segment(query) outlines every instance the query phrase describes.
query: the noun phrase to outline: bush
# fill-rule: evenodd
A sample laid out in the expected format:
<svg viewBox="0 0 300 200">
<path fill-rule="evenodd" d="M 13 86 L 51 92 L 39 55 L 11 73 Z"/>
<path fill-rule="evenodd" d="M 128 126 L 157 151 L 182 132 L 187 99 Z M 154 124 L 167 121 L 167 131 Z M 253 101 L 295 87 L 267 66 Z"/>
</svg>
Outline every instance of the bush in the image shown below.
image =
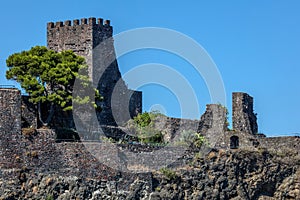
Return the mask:
<svg viewBox="0 0 300 200">
<path fill-rule="evenodd" d="M 190 130 L 184 130 L 181 134 L 180 136 L 175 143 L 176 144 L 186 146 L 194 146 L 198 148 L 200 148 L 206 141 L 205 137 L 199 133 L 194 132 L 196 131 Z"/>
<path fill-rule="evenodd" d="M 138 114 L 133 120 L 134 120 L 135 124 L 139 127 L 145 127 L 151 125 L 149 126 L 153 125 L 153 121 L 154 121 L 156 117 L 163 115 L 164 114 L 162 114 L 158 111 L 154 111 L 150 112 L 146 112 Z"/>
<path fill-rule="evenodd" d="M 54 200 L 54 199 L 53 195 L 49 194 L 48 196 L 47 194 L 46 200 Z"/>
<path fill-rule="evenodd" d="M 139 114 L 133 119 L 137 126 L 140 127 L 145 127 L 149 125 L 150 125 L 151 121 L 150 114 L 147 112 L 143 112 L 145 113 Z"/>
<path fill-rule="evenodd" d="M 174 180 L 178 178 L 177 174 L 175 173 L 176 172 L 168 168 L 163 168 L 159 170 L 161 171 L 160 172 L 169 180 Z"/>
<path fill-rule="evenodd" d="M 151 129 L 149 130 L 150 129 L 145 130 L 144 128 L 143 133 L 139 134 L 138 137 L 139 142 L 147 144 L 160 143 L 164 143 L 163 134 L 159 131 Z"/>
<path fill-rule="evenodd" d="M 144 143 L 147 144 L 153 144 L 157 143 L 161 144 L 164 143 L 163 135 L 161 131 L 154 128 L 154 123 L 153 123 L 156 117 L 161 114 L 157 112 L 145 112 L 141 114 L 139 114 L 133 119 L 134 123 L 132 127 L 135 131 L 137 135 L 138 142 Z"/>
</svg>

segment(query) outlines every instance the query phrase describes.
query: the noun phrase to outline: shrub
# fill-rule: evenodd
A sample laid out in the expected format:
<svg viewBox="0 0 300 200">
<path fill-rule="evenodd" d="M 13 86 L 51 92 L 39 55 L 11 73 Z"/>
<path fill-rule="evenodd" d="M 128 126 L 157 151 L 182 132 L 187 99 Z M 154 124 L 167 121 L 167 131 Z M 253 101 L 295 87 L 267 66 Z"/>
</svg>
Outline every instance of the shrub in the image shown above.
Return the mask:
<svg viewBox="0 0 300 200">
<path fill-rule="evenodd" d="M 198 148 L 199 148 L 205 143 L 207 143 L 205 137 L 199 133 L 194 132 L 196 131 L 190 130 L 184 130 L 181 134 L 180 136 L 175 143 L 176 144 L 190 146 L 194 146 Z"/>
<path fill-rule="evenodd" d="M 154 128 L 154 121 L 157 116 L 162 115 L 158 112 L 145 112 L 141 114 L 138 114 L 133 120 L 134 124 L 130 127 L 133 129 L 134 129 L 137 135 L 137 138 L 138 142 L 144 143 L 147 144 L 153 144 L 157 143 L 161 144 L 164 143 L 163 135 L 161 131 Z"/>
<path fill-rule="evenodd" d="M 133 120 L 134 120 L 135 124 L 139 127 L 145 127 L 151 125 L 149 126 L 153 125 L 153 121 L 154 121 L 156 117 L 163 115 L 164 114 L 162 114 L 158 111 L 154 111 L 150 112 L 146 112 L 138 114 Z"/>
<path fill-rule="evenodd" d="M 178 178 L 177 174 L 175 173 L 176 172 L 168 168 L 161 168 L 160 171 L 168 180 L 174 180 Z"/>
<path fill-rule="evenodd" d="M 46 200 L 54 200 L 54 199 L 53 195 L 49 194 L 48 194 L 46 198 Z"/>
<path fill-rule="evenodd" d="M 147 144 L 159 143 L 161 143 L 159 144 L 164 143 L 163 134 L 161 132 L 157 131 L 152 131 L 154 132 L 148 132 L 138 135 L 138 138 L 139 142 Z"/>
<path fill-rule="evenodd" d="M 137 126 L 140 127 L 145 127 L 149 125 L 150 125 L 151 121 L 150 114 L 147 112 L 143 112 L 145 113 L 139 114 L 133 119 Z"/>
</svg>

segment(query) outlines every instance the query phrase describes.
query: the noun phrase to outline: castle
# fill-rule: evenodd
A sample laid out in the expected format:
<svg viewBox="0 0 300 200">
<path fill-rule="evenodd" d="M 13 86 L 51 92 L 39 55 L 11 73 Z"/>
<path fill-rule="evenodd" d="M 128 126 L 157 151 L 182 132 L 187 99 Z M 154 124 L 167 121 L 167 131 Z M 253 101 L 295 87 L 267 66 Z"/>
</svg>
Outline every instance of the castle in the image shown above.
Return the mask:
<svg viewBox="0 0 300 200">
<path fill-rule="evenodd" d="M 51 22 L 47 24 L 47 38 L 48 48 L 58 51 L 69 49 L 73 50 L 77 54 L 85 57 L 89 66 L 89 73 L 94 81 L 97 81 L 96 85 L 104 99 L 102 104 L 103 110 L 97 116 L 100 125 L 106 126 L 105 134 L 111 137 L 118 137 L 123 135 L 125 130 L 118 128 L 115 118 L 119 118 L 118 121 L 125 121 L 129 120 L 128 116 L 123 117 L 113 115 L 111 107 L 114 106 L 123 114 L 123 110 L 129 110 L 131 118 L 142 111 L 142 92 L 129 90 L 121 76 L 116 59 L 113 45 L 112 34 L 113 29 L 108 20 L 104 21 L 101 19 L 89 18 L 85 19 L 69 21 L 55 23 Z M 253 110 L 253 99 L 250 95 L 240 92 L 234 92 L 232 95 L 232 130 L 228 130 L 227 114 L 227 110 L 224 106 L 217 104 L 211 104 L 207 105 L 206 110 L 199 120 L 178 119 L 169 117 L 162 119 L 165 122 L 164 127 L 168 130 L 169 140 L 176 138 L 180 131 L 192 129 L 200 133 L 206 137 L 212 148 L 227 149 L 247 148 L 252 149 L 265 148 L 277 150 L 279 149 L 292 148 L 300 153 L 300 138 L 296 136 L 294 137 L 279 137 L 269 138 L 262 134 L 258 134 L 258 128 L 256 115 Z M 37 128 L 37 113 L 34 105 L 29 102 L 27 96 L 22 96 L 20 91 L 15 88 L 0 88 L 0 132 L 1 140 L 7 141 L 12 147 L 12 149 L 0 145 L 0 149 L 5 149 L 6 158 L 13 154 L 12 152 L 21 148 L 17 141 L 22 137 L 21 129 L 28 127 Z M 111 96 L 117 81 L 120 86 L 120 93 L 117 101 L 111 102 Z M 48 142 L 52 144 L 58 141 L 55 135 L 45 136 L 42 131 L 41 137 L 52 137 Z M 105 40 L 105 49 L 96 48 Z M 57 149 L 66 148 L 61 146 L 63 144 L 55 144 Z M 40 148 L 41 153 L 43 146 L 41 145 L 33 148 Z M 130 105 L 123 105 L 122 103 L 128 101 Z M 0 164 L 4 158 L 5 160 L 5 156 L 0 159 Z M 44 143 L 48 141 L 41 139 Z M 165 152 L 166 156 L 170 152 Z M 96 76 L 101 75 L 100 79 Z"/>
</svg>

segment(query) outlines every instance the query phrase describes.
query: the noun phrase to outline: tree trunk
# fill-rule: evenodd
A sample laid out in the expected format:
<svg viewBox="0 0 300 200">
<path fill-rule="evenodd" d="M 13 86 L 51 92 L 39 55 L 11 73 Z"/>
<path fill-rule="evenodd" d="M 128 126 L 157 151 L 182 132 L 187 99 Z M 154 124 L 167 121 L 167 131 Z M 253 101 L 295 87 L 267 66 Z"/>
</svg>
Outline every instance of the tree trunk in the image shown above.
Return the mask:
<svg viewBox="0 0 300 200">
<path fill-rule="evenodd" d="M 48 126 L 48 125 L 51 121 L 54 114 L 55 108 L 54 110 L 54 105 L 55 104 L 51 103 L 50 108 L 46 121 L 45 122 L 42 118 L 41 105 L 41 104 L 39 101 L 38 106 L 38 111 L 39 119 L 43 126 Z"/>
</svg>

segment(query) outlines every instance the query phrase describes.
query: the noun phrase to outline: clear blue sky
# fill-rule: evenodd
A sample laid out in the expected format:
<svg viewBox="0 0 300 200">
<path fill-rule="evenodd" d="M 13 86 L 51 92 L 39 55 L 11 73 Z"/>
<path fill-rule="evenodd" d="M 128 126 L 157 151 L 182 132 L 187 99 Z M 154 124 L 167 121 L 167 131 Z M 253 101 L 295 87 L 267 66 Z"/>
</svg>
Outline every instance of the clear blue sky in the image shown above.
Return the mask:
<svg viewBox="0 0 300 200">
<path fill-rule="evenodd" d="M 255 110 L 258 114 L 259 131 L 268 135 L 294 133 L 300 132 L 300 20 L 300 2 L 295 0 L 285 1 L 270 0 L 262 1 L 201 1 L 197 0 L 185 1 L 154 0 L 148 1 L 137 0 L 133 1 L 100 0 L 90 1 L 60 1 L 56 0 L 48 1 L 11 1 L 1 1 L 0 10 L 1 23 L 0 40 L 0 84 L 13 84 L 5 80 L 5 60 L 10 54 L 24 50 L 36 45 L 46 45 L 46 23 L 50 21 L 63 21 L 86 17 L 101 17 L 105 19 L 110 19 L 116 34 L 133 28 L 150 27 L 160 27 L 172 29 L 187 35 L 195 40 L 205 48 L 216 64 L 222 76 L 225 86 L 229 110 L 231 110 L 231 91 L 244 91 L 253 96 L 255 101 Z M 200 106 L 199 118 L 205 109 L 205 104 L 211 103 L 207 89 L 201 77 L 192 76 L 193 72 L 191 67 L 183 60 L 167 53 L 153 50 L 138 52 L 133 52 L 121 58 L 119 64 L 121 72 L 125 73 L 135 66 L 152 62 L 164 64 L 174 68 L 185 76 L 189 80 L 197 94 Z M 141 88 L 144 92 L 144 110 L 149 110 L 152 105 L 159 104 L 165 109 L 168 115 L 175 116 L 180 116 L 176 99 L 172 92 L 155 85 L 148 85 Z"/>
</svg>

